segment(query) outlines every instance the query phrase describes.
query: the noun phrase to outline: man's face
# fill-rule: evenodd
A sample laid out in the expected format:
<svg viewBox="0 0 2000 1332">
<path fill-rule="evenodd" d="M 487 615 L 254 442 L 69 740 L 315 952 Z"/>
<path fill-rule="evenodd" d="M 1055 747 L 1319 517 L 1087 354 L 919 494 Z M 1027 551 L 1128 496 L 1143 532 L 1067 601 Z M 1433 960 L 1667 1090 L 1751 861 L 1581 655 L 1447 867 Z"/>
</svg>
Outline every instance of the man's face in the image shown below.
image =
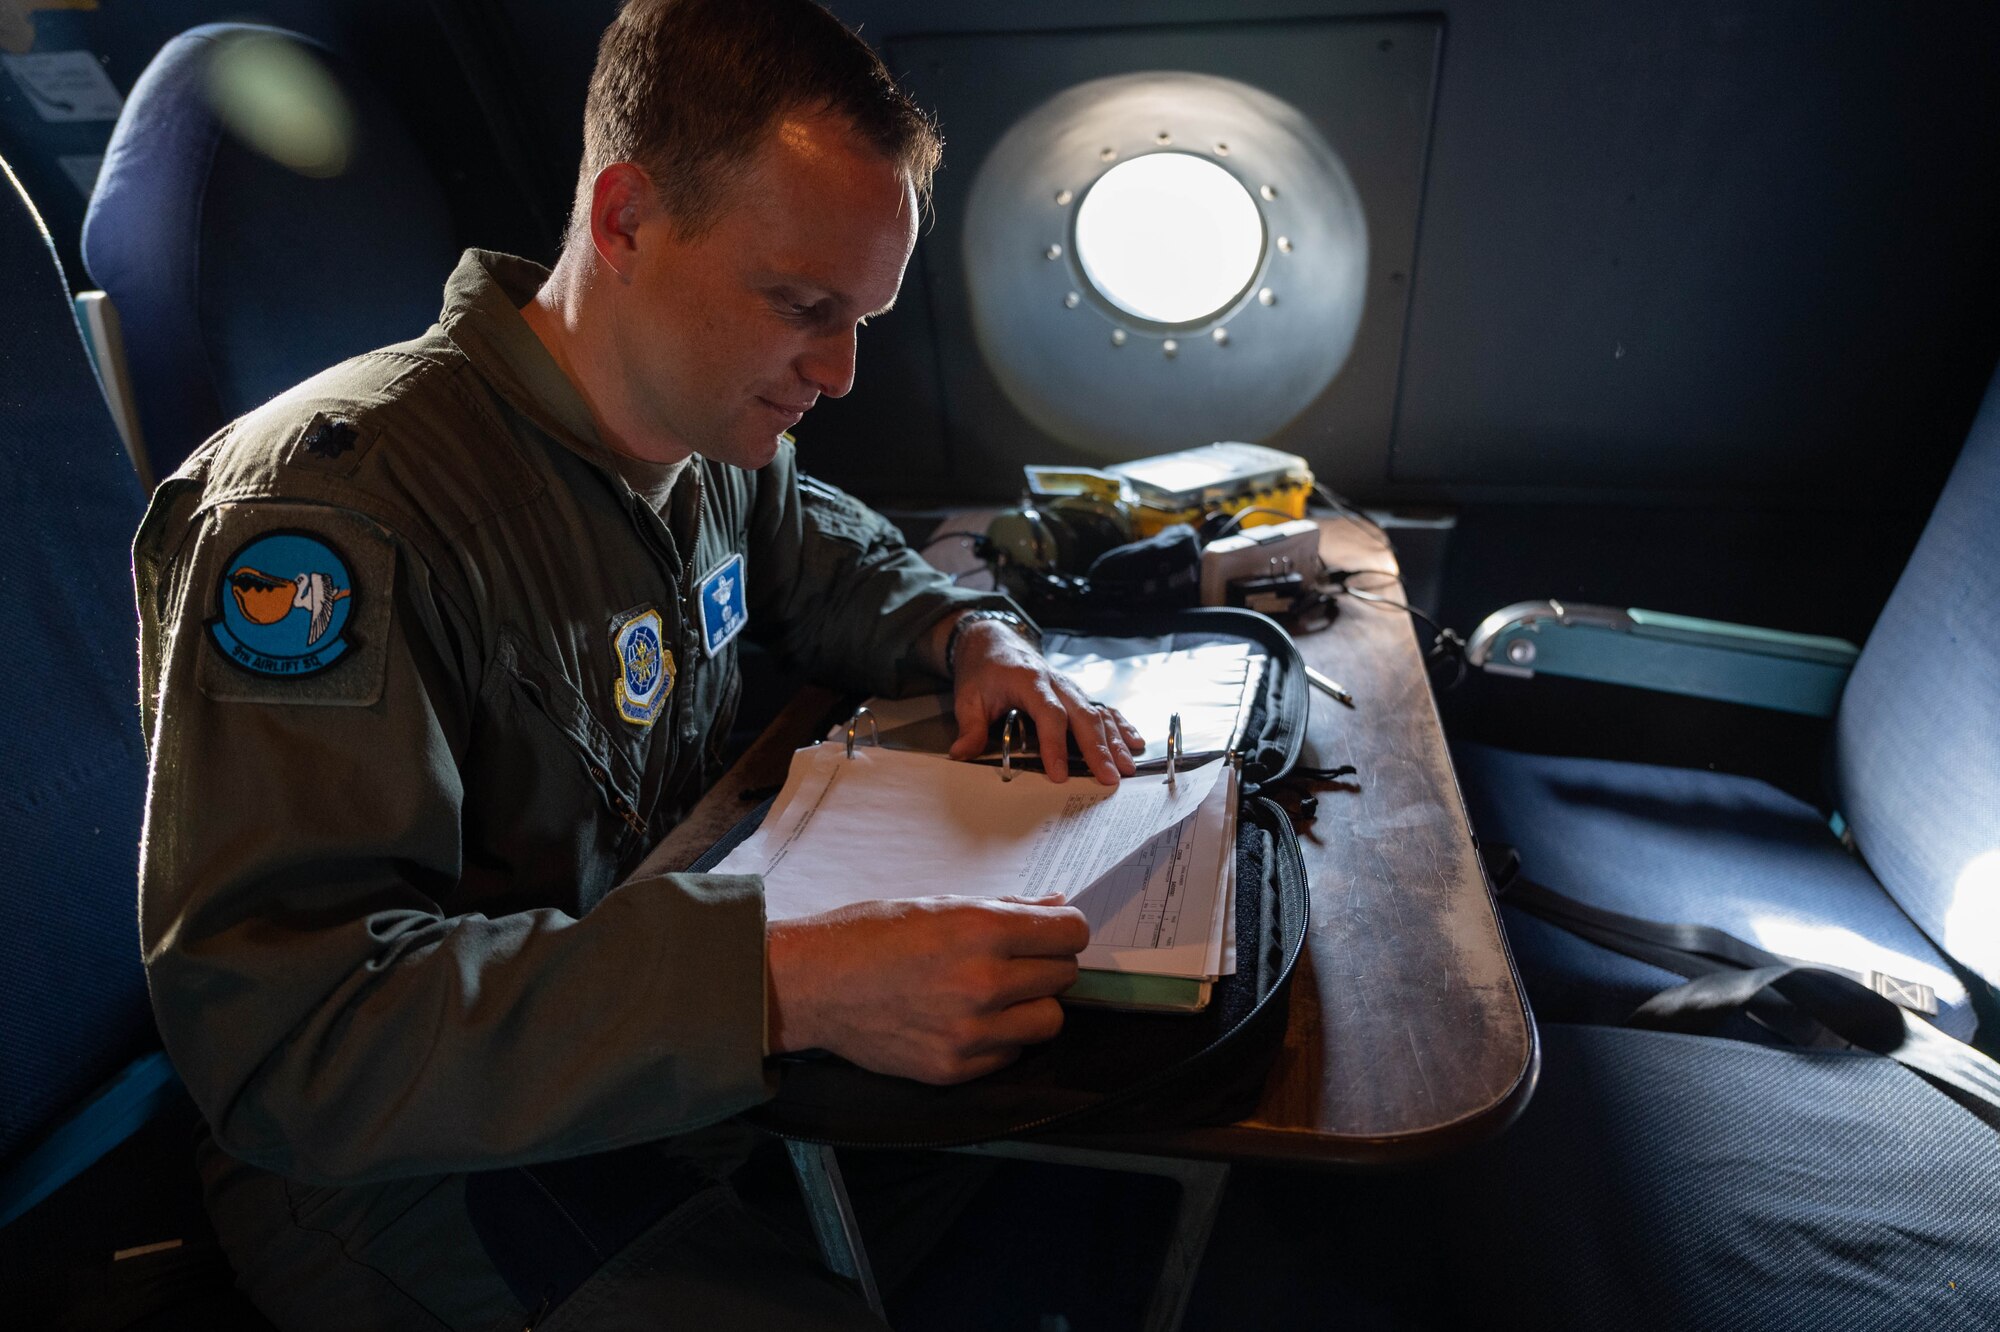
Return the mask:
<svg viewBox="0 0 2000 1332">
<path fill-rule="evenodd" d="M 914 193 L 894 163 L 878 154 L 841 119 L 824 114 L 783 118 L 753 156 L 743 175 L 725 185 L 723 213 L 695 239 L 680 238 L 667 211 L 649 210 L 638 225 L 633 265 L 617 305 L 615 345 L 634 408 L 654 440 L 748 469 L 763 467 L 775 457 L 778 435 L 792 427 L 820 396 L 843 397 L 853 383 L 858 326 L 893 303 L 914 244 L 917 226 Z"/>
</svg>

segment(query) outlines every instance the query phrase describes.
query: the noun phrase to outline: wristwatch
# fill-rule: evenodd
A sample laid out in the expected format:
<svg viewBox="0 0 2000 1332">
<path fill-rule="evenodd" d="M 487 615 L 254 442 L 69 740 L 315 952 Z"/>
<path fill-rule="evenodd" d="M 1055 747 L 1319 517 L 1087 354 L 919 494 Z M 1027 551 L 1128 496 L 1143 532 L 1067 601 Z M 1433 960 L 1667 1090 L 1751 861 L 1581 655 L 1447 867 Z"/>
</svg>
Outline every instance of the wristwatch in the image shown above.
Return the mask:
<svg viewBox="0 0 2000 1332">
<path fill-rule="evenodd" d="M 1038 653 L 1041 649 L 1042 639 L 1039 629 L 1023 616 L 1012 611 L 997 609 L 975 609 L 961 615 L 954 623 L 946 642 L 944 653 L 948 676 L 955 675 L 955 649 L 961 632 L 969 625 L 977 621 L 995 621 L 1007 624 L 1031 644 Z"/>
</svg>

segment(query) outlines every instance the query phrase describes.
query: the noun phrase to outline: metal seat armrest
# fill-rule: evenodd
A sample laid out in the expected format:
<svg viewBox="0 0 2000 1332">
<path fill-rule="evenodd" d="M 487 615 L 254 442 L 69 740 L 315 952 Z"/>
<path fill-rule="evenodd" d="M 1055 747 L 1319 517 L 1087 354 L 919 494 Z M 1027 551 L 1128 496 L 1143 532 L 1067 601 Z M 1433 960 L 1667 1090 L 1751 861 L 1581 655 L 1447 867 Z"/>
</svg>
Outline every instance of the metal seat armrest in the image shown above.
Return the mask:
<svg viewBox="0 0 2000 1332">
<path fill-rule="evenodd" d="M 1642 610 L 1550 601 L 1518 602 L 1486 616 L 1468 641 L 1466 655 L 1470 665 L 1497 674 L 1529 678 L 1539 673 L 1586 679 L 1743 704 L 1811 716 L 1831 717 L 1860 648 L 1843 640 Z"/>
</svg>

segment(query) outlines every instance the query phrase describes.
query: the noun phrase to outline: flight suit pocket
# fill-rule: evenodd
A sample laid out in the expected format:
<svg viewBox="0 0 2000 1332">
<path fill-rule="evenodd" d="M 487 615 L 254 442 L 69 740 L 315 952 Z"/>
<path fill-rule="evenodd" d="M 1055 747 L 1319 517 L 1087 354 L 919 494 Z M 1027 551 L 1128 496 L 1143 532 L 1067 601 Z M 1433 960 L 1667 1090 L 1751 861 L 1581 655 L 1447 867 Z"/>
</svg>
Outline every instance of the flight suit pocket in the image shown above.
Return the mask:
<svg viewBox="0 0 2000 1332">
<path fill-rule="evenodd" d="M 627 861 L 645 845 L 645 827 L 638 813 L 638 776 L 563 672 L 510 630 L 501 632 L 482 704 L 485 717 L 465 766 L 468 816 L 484 826 L 469 830 L 468 845 L 493 846 L 505 861 L 509 879 L 525 897 L 540 902 L 573 900 L 575 911 L 586 911 L 618 882 Z"/>
<path fill-rule="evenodd" d="M 280 1325 L 305 1329 L 408 1326 L 486 1327 L 522 1325 L 522 1310 L 484 1257 L 465 1208 L 463 1175 L 403 1179 L 345 1188 L 319 1188 L 280 1180 L 292 1219 L 289 1233 L 268 1237 L 260 1270 L 245 1275 L 244 1286 Z"/>
</svg>

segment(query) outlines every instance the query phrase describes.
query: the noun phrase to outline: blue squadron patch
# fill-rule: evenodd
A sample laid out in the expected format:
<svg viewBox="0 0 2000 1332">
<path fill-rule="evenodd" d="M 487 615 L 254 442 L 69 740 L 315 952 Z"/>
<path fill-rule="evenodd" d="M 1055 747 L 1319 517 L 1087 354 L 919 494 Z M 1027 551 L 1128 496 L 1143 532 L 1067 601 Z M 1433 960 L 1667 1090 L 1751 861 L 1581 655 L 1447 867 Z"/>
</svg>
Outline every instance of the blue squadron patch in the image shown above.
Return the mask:
<svg viewBox="0 0 2000 1332">
<path fill-rule="evenodd" d="M 748 617 L 744 577 L 744 562 L 740 553 L 733 554 L 702 579 L 698 589 L 706 653 L 712 659 L 747 625 Z"/>
<path fill-rule="evenodd" d="M 326 539 L 301 532 L 277 531 L 258 536 L 223 564 L 217 588 L 218 612 L 207 624 L 226 661 L 260 677 L 300 678 L 313 675 L 337 663 L 353 644 L 343 633 L 360 596 L 347 563 Z"/>
<path fill-rule="evenodd" d="M 664 647 L 661 617 L 656 610 L 647 610 L 620 623 L 613 631 L 613 647 L 622 668 L 615 687 L 620 717 L 634 725 L 649 726 L 657 720 L 675 684 L 676 670 L 672 653 Z"/>
</svg>

